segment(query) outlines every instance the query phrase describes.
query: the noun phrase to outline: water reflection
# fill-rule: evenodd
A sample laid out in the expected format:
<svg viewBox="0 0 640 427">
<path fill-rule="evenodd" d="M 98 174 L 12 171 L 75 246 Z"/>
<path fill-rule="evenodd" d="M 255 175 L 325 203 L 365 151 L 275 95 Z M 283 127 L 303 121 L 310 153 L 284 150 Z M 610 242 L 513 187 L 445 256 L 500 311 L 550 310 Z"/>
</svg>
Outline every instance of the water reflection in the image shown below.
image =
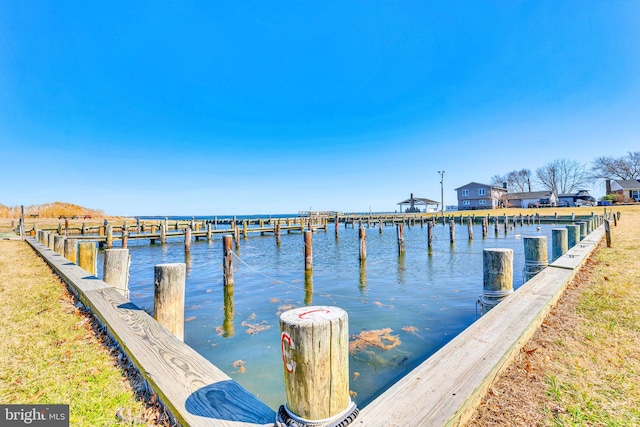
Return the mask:
<svg viewBox="0 0 640 427">
<path fill-rule="evenodd" d="M 305 292 L 304 303 L 308 306 L 312 305 L 313 297 L 313 274 L 312 270 L 305 270 L 304 275 L 304 284 L 305 284 L 304 288 Z"/>
</svg>

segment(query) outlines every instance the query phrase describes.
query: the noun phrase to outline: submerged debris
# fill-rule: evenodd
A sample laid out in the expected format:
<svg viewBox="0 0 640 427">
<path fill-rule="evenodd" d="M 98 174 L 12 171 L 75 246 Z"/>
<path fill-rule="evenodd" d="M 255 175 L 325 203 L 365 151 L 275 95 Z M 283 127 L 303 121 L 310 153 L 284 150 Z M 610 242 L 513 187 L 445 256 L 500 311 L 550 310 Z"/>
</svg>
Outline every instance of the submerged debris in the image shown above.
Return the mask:
<svg viewBox="0 0 640 427">
<path fill-rule="evenodd" d="M 367 347 L 375 347 L 384 350 L 389 350 L 399 346 L 401 342 L 398 335 L 391 335 L 392 329 L 390 328 L 378 329 L 380 330 L 363 331 L 359 334 L 350 336 L 354 340 L 349 342 L 349 351 L 352 355 L 363 350 Z"/>
<path fill-rule="evenodd" d="M 242 360 L 237 360 L 233 362 L 232 366 L 237 369 L 237 372 L 241 374 L 243 374 L 247 371 L 246 370 L 245 366 L 246 362 Z"/>
<path fill-rule="evenodd" d="M 247 328 L 245 332 L 248 334 L 253 335 L 266 330 L 270 329 L 271 325 L 268 325 L 266 320 L 265 320 L 260 323 L 256 324 L 252 324 L 245 321 L 243 321 L 240 325 Z"/>
</svg>

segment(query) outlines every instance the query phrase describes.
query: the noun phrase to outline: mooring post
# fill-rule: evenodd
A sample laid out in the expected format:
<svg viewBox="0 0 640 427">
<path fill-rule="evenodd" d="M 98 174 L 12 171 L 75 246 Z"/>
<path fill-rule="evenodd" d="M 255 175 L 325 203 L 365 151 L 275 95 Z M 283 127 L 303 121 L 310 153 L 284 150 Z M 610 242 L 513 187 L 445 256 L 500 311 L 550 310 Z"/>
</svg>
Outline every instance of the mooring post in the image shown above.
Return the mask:
<svg viewBox="0 0 640 427">
<path fill-rule="evenodd" d="M 560 257 L 568 251 L 568 228 L 552 228 L 552 262 Z"/>
<path fill-rule="evenodd" d="M 433 234 L 433 228 L 434 224 L 432 220 L 430 220 L 427 222 L 427 226 L 428 248 L 431 248 L 432 246 Z"/>
<path fill-rule="evenodd" d="M 77 255 L 78 261 L 78 266 L 86 270 L 92 275 L 97 275 L 97 250 L 95 242 L 80 242 L 78 245 L 78 251 Z"/>
<path fill-rule="evenodd" d="M 450 242 L 453 243 L 454 243 L 455 239 L 455 221 L 452 219 L 449 224 L 450 226 Z"/>
<path fill-rule="evenodd" d="M 168 264 L 159 264 L 154 266 L 154 319 L 157 321 L 174 335 L 182 341 L 184 338 L 184 312 L 186 269 L 186 263 L 170 263 Z"/>
<path fill-rule="evenodd" d="M 611 237 L 610 224 L 609 220 L 605 219 L 604 222 L 605 231 L 606 241 L 607 247 L 610 248 L 611 246 Z"/>
<path fill-rule="evenodd" d="M 247 227 L 247 220 L 243 220 L 243 232 L 242 230 L 243 237 L 245 240 L 248 236 Z"/>
<path fill-rule="evenodd" d="M 494 216 L 494 232 L 497 237 L 499 233 L 498 228 L 498 217 L 496 216 Z"/>
<path fill-rule="evenodd" d="M 469 240 L 473 240 L 473 230 L 472 219 L 471 217 L 467 217 L 467 221 L 468 235 Z"/>
<path fill-rule="evenodd" d="M 524 246 L 525 263 L 524 264 L 524 282 L 529 280 L 545 268 L 548 266 L 548 259 L 547 240 L 545 236 L 532 236 L 523 238 Z"/>
<path fill-rule="evenodd" d="M 281 242 L 281 225 L 279 221 L 275 224 L 275 232 L 276 242 L 277 246 L 280 246 Z"/>
<path fill-rule="evenodd" d="M 209 222 L 207 222 L 207 240 L 210 241 L 212 240 L 212 224 Z"/>
<path fill-rule="evenodd" d="M 184 229 L 184 249 L 185 253 L 189 253 L 190 252 L 191 242 L 191 229 L 192 228 L 188 227 Z"/>
<path fill-rule="evenodd" d="M 122 233 L 121 238 L 122 245 L 121 248 L 125 248 L 125 250 L 128 246 L 128 229 L 125 222 L 125 224 L 122 229 Z"/>
<path fill-rule="evenodd" d="M 398 250 L 400 255 L 404 254 L 405 252 L 404 228 L 404 226 L 402 223 L 399 223 L 398 225 L 397 223 L 397 232 Z"/>
<path fill-rule="evenodd" d="M 128 283 L 129 275 L 130 257 L 128 249 L 106 249 L 104 252 L 103 277 L 103 281 L 112 286 L 121 294 L 128 299 L 129 295 Z"/>
<path fill-rule="evenodd" d="M 359 258 L 361 261 L 366 259 L 366 229 L 364 228 L 360 228 L 359 231 Z"/>
<path fill-rule="evenodd" d="M 240 244 L 239 242 L 240 240 L 240 234 L 239 227 L 236 225 L 234 228 L 234 235 L 235 247 L 238 248 Z"/>
<path fill-rule="evenodd" d="M 587 227 L 586 222 L 582 221 L 577 223 L 580 227 L 580 239 L 581 241 L 585 239 L 588 233 L 587 232 Z"/>
<path fill-rule="evenodd" d="M 223 282 L 225 286 L 234 286 L 233 263 L 232 241 L 233 239 L 231 235 L 223 235 Z"/>
<path fill-rule="evenodd" d="M 75 264 L 77 261 L 77 240 L 75 239 L 71 239 L 67 238 L 64 242 L 64 258 Z"/>
<path fill-rule="evenodd" d="M 348 315 L 343 309 L 329 306 L 308 306 L 286 311 L 280 317 L 281 344 L 286 400 L 286 404 L 281 406 L 277 415 L 277 421 L 285 425 L 311 426 L 316 425 L 346 425 L 357 416 L 358 410 L 349 395 L 349 361 L 348 346 L 349 342 Z"/>
<path fill-rule="evenodd" d="M 580 240 L 580 226 L 573 224 L 571 225 L 566 225 L 565 227 L 567 228 L 568 232 L 567 241 L 568 247 L 569 249 L 576 245 Z"/>
<path fill-rule="evenodd" d="M 483 250 L 483 294 L 481 298 L 481 304 L 489 310 L 513 292 L 513 249 L 489 248 Z"/>
<path fill-rule="evenodd" d="M 305 270 L 311 270 L 313 266 L 313 262 L 312 239 L 312 232 L 307 230 L 303 232 L 304 234 L 304 248 L 305 266 Z"/>
<path fill-rule="evenodd" d="M 50 233 L 48 238 L 48 242 L 47 246 L 53 251 L 54 251 L 55 245 L 55 236 L 58 234 Z"/>
<path fill-rule="evenodd" d="M 487 217 L 483 217 L 485 216 L 481 217 L 482 229 L 482 237 L 485 238 L 487 237 L 488 233 L 488 222 Z"/>
<path fill-rule="evenodd" d="M 66 237 L 58 235 L 54 236 L 54 252 L 62 256 L 64 256 L 64 244 L 65 238 Z"/>
</svg>

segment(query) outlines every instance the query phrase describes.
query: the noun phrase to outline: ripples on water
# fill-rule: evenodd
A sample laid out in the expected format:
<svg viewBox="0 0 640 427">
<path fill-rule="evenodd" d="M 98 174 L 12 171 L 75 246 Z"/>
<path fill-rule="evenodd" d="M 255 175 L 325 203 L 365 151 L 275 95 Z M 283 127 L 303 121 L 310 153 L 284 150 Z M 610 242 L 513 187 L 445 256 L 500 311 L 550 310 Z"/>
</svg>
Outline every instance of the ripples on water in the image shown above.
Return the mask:
<svg viewBox="0 0 640 427">
<path fill-rule="evenodd" d="M 185 258 L 183 238 L 169 239 L 166 245 L 150 245 L 148 240 L 128 240 L 131 257 L 130 280 L 131 301 L 152 313 L 153 299 L 154 264 L 186 262 L 185 342 L 274 409 L 285 402 L 278 314 L 284 310 L 310 304 L 339 306 L 348 312 L 350 335 L 354 337 L 362 331 L 390 328 L 401 344 L 389 350 L 368 348 L 350 356 L 351 388 L 357 404 L 362 407 L 449 341 L 477 318 L 478 309 L 476 303 L 482 291 L 482 249 L 487 248 L 510 248 L 514 250 L 514 285 L 516 289 L 522 284 L 523 244 L 521 236 L 544 235 L 551 245 L 551 226 L 525 226 L 496 236 L 490 228 L 489 237 L 482 239 L 480 225 L 474 226 L 474 240 L 468 241 L 466 226 L 457 226 L 455 245 L 449 243 L 449 226 L 434 226 L 433 247 L 430 256 L 427 246 L 427 226 L 405 227 L 406 254 L 398 257 L 396 230 L 392 227 L 367 229 L 367 261 L 361 265 L 357 229 L 340 227 L 338 240 L 331 224 L 328 231 L 313 232 L 313 274 L 305 278 L 303 238 L 300 232 L 282 233 L 280 248 L 276 244 L 274 235 L 253 235 L 241 240 L 234 257 L 235 286 L 225 293 L 222 275 L 222 243 L 219 235 L 211 243 L 204 240 L 191 242 L 191 255 Z"/>
</svg>

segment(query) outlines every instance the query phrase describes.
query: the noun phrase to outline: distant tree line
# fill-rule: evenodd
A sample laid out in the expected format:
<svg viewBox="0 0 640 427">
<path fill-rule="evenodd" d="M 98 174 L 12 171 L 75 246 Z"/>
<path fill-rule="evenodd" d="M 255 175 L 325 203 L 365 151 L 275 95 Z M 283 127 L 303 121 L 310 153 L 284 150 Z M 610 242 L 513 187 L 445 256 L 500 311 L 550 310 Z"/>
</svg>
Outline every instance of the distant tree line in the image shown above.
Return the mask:
<svg viewBox="0 0 640 427">
<path fill-rule="evenodd" d="M 104 211 L 97 209 L 91 209 L 69 203 L 61 202 L 57 202 L 35 205 L 25 206 L 25 216 L 37 215 L 38 217 L 47 218 L 56 218 L 60 216 L 83 216 L 87 215 L 99 217 L 104 216 Z M 0 204 L 0 218 L 17 218 L 21 216 L 20 206 L 15 206 L 11 207 Z"/>
<path fill-rule="evenodd" d="M 636 152 L 629 152 L 625 155 L 620 157 L 603 156 L 594 160 L 590 168 L 574 160 L 566 159 L 556 159 L 537 169 L 534 174 L 528 169 L 515 170 L 502 175 L 494 175 L 491 179 L 490 185 L 502 187 L 505 183 L 510 192 L 532 192 L 532 184 L 541 189 L 550 191 L 556 195 L 575 193 L 590 183 L 602 182 L 608 180 L 635 180 L 640 179 L 640 151 Z"/>
</svg>

